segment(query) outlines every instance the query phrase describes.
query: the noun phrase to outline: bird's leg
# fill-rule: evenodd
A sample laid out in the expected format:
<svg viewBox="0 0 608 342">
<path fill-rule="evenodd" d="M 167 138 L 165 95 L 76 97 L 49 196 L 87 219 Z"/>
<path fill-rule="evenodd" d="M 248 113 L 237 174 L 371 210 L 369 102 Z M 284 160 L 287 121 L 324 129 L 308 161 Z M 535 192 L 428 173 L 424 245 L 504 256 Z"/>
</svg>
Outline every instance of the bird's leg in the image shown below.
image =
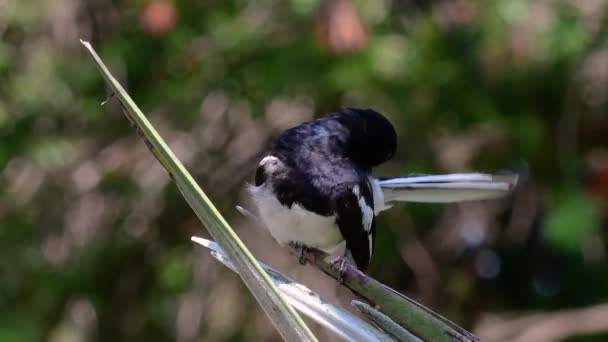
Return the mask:
<svg viewBox="0 0 608 342">
<path fill-rule="evenodd" d="M 338 276 L 338 280 L 340 284 L 343 284 L 344 277 L 346 273 L 346 264 L 348 261 L 348 251 L 349 250 L 345 249 L 344 254 L 340 256 L 335 257 L 334 259 L 330 261 L 332 268 L 338 263 L 340 263 Z"/>
<path fill-rule="evenodd" d="M 305 265 L 306 264 L 306 260 L 305 253 L 308 249 L 309 248 L 300 243 L 296 242 L 290 242 L 289 244 L 295 249 L 298 251 L 298 260 L 301 265 Z"/>
</svg>

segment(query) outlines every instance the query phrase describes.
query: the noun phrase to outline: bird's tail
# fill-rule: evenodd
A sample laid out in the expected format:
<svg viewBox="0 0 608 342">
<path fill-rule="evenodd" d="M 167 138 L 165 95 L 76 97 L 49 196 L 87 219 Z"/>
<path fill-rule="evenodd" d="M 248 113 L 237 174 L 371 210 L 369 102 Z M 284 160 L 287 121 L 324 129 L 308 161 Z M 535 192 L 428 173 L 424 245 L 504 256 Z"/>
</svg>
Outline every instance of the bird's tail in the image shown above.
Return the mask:
<svg viewBox="0 0 608 342">
<path fill-rule="evenodd" d="M 463 173 L 461 174 L 431 175 L 419 175 L 395 178 L 373 180 L 375 189 L 380 189 L 385 208 L 379 207 L 380 211 L 391 206 L 396 202 L 415 202 L 438 203 L 446 203 L 479 200 L 500 198 L 508 194 L 517 183 L 518 175 L 494 175 L 478 173 Z"/>
</svg>

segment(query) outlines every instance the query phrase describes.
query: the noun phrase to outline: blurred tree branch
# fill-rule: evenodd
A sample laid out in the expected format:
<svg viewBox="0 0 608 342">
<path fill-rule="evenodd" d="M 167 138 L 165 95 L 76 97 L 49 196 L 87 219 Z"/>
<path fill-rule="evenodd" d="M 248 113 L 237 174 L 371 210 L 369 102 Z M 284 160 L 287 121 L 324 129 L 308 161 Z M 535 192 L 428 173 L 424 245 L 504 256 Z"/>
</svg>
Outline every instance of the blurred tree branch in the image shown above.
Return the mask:
<svg viewBox="0 0 608 342">
<path fill-rule="evenodd" d="M 495 342 L 503 341 L 520 342 L 545 342 L 562 341 L 580 335 L 591 335 L 608 331 L 608 304 L 600 304 L 579 309 L 563 310 L 548 312 L 525 314 L 520 313 L 498 314 L 487 313 L 483 315 L 474 330 L 479 336 L 482 341 Z"/>
</svg>

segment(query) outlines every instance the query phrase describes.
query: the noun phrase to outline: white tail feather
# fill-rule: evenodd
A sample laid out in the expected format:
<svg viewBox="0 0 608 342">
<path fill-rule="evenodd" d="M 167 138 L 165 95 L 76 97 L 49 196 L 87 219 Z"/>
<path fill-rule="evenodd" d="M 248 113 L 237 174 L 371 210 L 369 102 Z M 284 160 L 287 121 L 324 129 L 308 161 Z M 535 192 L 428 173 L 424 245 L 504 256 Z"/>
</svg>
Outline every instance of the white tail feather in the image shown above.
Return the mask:
<svg viewBox="0 0 608 342">
<path fill-rule="evenodd" d="M 476 173 L 468 174 L 425 175 L 378 180 L 374 180 L 375 185 L 381 189 L 384 205 L 379 207 L 380 211 L 390 207 L 395 202 L 412 202 L 445 203 L 502 198 L 511 191 L 517 182 L 517 175 L 493 175 Z"/>
</svg>

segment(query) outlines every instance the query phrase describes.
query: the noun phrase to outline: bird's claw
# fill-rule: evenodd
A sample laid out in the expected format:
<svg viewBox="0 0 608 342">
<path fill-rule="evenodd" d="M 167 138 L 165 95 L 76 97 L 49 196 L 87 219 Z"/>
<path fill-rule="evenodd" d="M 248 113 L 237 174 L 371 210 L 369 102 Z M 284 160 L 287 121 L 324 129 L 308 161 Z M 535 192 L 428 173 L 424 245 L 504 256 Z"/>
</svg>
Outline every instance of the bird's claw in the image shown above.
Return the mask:
<svg viewBox="0 0 608 342">
<path fill-rule="evenodd" d="M 298 251 L 298 260 L 301 265 L 305 265 L 307 263 L 307 259 L 305 254 L 308 249 L 308 247 L 298 243 L 293 242 L 291 243 L 290 243 L 292 247 Z"/>
<path fill-rule="evenodd" d="M 345 256 L 339 256 L 330 261 L 332 268 L 336 266 L 335 265 L 339 263 L 338 275 L 338 279 L 337 279 L 340 284 L 344 284 L 344 277 L 346 273 L 346 269 L 348 260 L 347 256 L 343 255 Z"/>
<path fill-rule="evenodd" d="M 305 251 L 306 247 L 302 246 L 301 245 L 299 252 L 299 256 L 298 260 L 301 265 L 305 265 L 306 264 Z"/>
</svg>

